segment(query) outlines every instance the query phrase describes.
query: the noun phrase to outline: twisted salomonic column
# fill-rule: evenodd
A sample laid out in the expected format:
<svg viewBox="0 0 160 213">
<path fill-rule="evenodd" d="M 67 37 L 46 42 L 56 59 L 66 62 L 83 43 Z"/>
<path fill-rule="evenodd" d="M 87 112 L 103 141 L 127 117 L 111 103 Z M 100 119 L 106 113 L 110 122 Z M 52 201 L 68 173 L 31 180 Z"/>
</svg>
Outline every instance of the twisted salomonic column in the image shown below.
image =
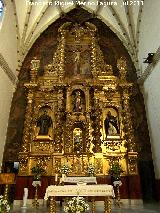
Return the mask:
<svg viewBox="0 0 160 213">
<path fill-rule="evenodd" d="M 60 29 L 59 28 L 60 38 L 59 42 L 58 47 L 53 58 L 53 66 L 55 70 L 59 77 L 59 81 L 62 82 L 63 80 L 64 75 L 65 71 L 64 71 L 65 55 L 65 45 L 66 41 L 65 37 L 66 33 L 66 30 Z"/>
<path fill-rule="evenodd" d="M 94 153 L 98 152 L 96 153 L 102 152 L 101 143 L 101 138 L 100 140 L 101 134 L 100 130 L 101 128 L 101 119 L 100 117 L 102 113 L 100 107 L 99 103 L 99 99 L 98 99 L 95 94 L 94 103 L 94 105 L 92 111 L 92 115 L 91 117 L 93 122 L 92 125 L 93 130 L 92 134 L 93 138 L 92 142 L 94 145 L 93 149 L 92 149 Z"/>
<path fill-rule="evenodd" d="M 36 79 L 37 81 L 37 73 L 39 68 L 40 62 L 40 61 L 35 58 L 31 61 L 31 66 L 30 75 L 31 79 L 30 83 L 26 83 L 24 86 L 26 90 L 27 95 L 27 103 L 25 115 L 24 124 L 23 136 L 22 143 L 21 152 L 19 153 L 20 171 L 21 174 L 26 174 L 27 170 L 28 158 L 28 154 L 30 150 L 30 146 L 32 134 L 32 121 L 33 115 L 32 117 L 33 109 L 33 103 L 34 99 L 35 89 L 37 86 Z"/>
<path fill-rule="evenodd" d="M 124 139 L 126 139 L 127 144 L 128 152 L 136 152 L 136 142 L 135 137 L 133 124 L 132 119 L 132 113 L 130 103 L 130 96 L 133 95 L 134 91 L 134 87 L 133 83 L 128 83 L 126 80 L 127 67 L 127 63 L 125 58 L 121 57 L 117 62 L 117 68 L 119 69 L 120 73 L 120 81 L 119 86 L 121 91 L 122 105 L 122 111 L 123 123 L 124 127 L 123 129 L 125 134 Z"/>
<path fill-rule="evenodd" d="M 97 75 L 97 69 L 96 62 L 97 58 L 96 49 L 96 39 L 94 35 L 95 34 L 92 34 L 91 41 L 91 71 L 93 75 L 93 77 L 96 77 Z"/>
<path fill-rule="evenodd" d="M 123 94 L 122 98 L 123 110 L 122 114 L 123 116 L 123 121 L 124 129 L 123 129 L 125 133 L 125 138 L 127 142 L 128 153 L 129 152 L 136 152 L 137 148 L 136 149 L 136 144 L 134 130 L 132 119 L 132 114 L 130 104 L 130 91 L 128 90 L 132 89 L 132 85 L 131 85 L 127 87 L 125 85 L 125 87 L 121 85 L 123 89 Z"/>
<path fill-rule="evenodd" d="M 54 151 L 58 153 L 61 153 L 62 151 L 62 147 L 63 147 L 62 143 L 63 143 L 62 139 L 63 129 L 63 117 L 64 113 L 63 106 L 63 90 L 64 89 L 60 88 L 59 87 L 57 97 L 58 103 L 56 115 L 56 129 L 55 144 Z"/>
<path fill-rule="evenodd" d="M 24 129 L 23 133 L 22 152 L 28 152 L 29 150 L 31 138 L 31 136 L 32 130 L 31 132 L 32 127 L 31 122 L 32 124 L 32 119 L 33 105 L 35 89 L 37 86 L 37 73 L 39 68 L 40 62 L 40 60 L 37 60 L 35 57 L 31 62 L 31 68 L 30 73 L 31 79 L 30 83 L 26 83 L 24 86 L 27 91 L 27 105 L 25 114 Z"/>
</svg>

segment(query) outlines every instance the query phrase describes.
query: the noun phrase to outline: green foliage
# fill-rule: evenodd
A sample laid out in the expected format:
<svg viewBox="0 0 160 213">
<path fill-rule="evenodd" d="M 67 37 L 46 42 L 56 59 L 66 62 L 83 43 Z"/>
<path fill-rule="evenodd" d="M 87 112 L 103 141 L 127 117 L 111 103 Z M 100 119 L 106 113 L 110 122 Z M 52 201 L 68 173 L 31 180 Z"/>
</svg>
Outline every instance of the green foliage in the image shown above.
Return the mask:
<svg viewBox="0 0 160 213">
<path fill-rule="evenodd" d="M 44 174 L 46 172 L 43 168 L 38 165 L 34 167 L 31 169 L 31 171 L 34 176 L 34 180 L 40 180 L 43 173 Z"/>
<path fill-rule="evenodd" d="M 115 180 L 119 180 L 120 179 L 120 175 L 124 172 L 121 167 L 121 165 L 117 162 L 116 162 L 112 164 L 108 172 Z"/>
</svg>

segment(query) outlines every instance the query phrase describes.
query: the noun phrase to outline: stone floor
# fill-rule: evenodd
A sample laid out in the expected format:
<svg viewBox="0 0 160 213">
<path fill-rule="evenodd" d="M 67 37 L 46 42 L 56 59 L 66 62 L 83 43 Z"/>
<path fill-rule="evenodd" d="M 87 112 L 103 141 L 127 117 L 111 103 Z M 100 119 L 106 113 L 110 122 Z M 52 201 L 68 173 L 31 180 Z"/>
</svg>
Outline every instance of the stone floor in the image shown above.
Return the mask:
<svg viewBox="0 0 160 213">
<path fill-rule="evenodd" d="M 121 207 L 120 207 L 113 205 L 112 209 L 112 213 L 160 213 L 160 203 L 153 203 L 143 204 L 135 205 L 123 204 L 122 202 Z M 32 208 L 22 209 L 24 208 L 19 208 L 12 210 L 11 209 L 11 213 L 49 213 L 49 209 L 48 209 L 45 207 L 40 207 L 36 209 Z M 100 202 L 96 202 L 96 213 L 104 213 L 103 202 L 98 201 Z M 63 208 L 64 207 L 60 207 L 58 203 L 57 206 L 57 213 L 64 213 Z M 88 211 L 88 213 L 90 212 L 92 211 Z"/>
</svg>

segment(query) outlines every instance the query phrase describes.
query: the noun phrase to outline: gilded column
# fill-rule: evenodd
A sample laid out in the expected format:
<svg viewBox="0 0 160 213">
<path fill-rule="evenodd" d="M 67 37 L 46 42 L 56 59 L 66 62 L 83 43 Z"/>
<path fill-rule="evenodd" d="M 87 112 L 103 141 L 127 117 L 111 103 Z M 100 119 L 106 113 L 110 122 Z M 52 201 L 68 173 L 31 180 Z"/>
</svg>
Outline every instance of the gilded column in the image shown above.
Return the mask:
<svg viewBox="0 0 160 213">
<path fill-rule="evenodd" d="M 24 128 L 23 135 L 23 139 L 22 152 L 29 152 L 30 148 L 30 143 L 31 133 L 32 125 L 31 127 L 32 117 L 32 110 L 33 106 L 32 108 L 33 104 L 32 106 L 33 100 L 33 96 L 34 96 L 32 91 L 28 91 L 27 98 L 27 104 L 25 116 Z M 25 87 L 28 87 L 28 85 L 25 85 Z"/>
<path fill-rule="evenodd" d="M 99 44 L 98 46 L 97 41 L 96 34 L 97 30 L 96 26 L 90 23 L 87 23 L 87 26 L 88 24 L 90 29 L 91 45 L 91 71 L 94 78 L 95 79 L 96 79 L 100 70 L 99 70 L 99 66 L 102 66 L 98 63 L 100 62 L 99 59 L 100 61 L 99 54 Z"/>
<path fill-rule="evenodd" d="M 91 117 L 93 122 L 92 123 L 93 132 L 92 133 L 93 138 L 92 142 L 94 145 L 93 149 L 92 149 L 94 153 L 102 152 L 101 143 L 101 131 L 100 133 L 101 125 L 101 119 L 100 117 L 102 113 L 100 108 L 99 101 L 99 100 L 96 93 L 97 91 L 97 89 L 95 89 L 94 105 L 92 111 L 92 115 Z"/>
<path fill-rule="evenodd" d="M 25 115 L 24 125 L 23 136 L 22 147 L 21 151 L 19 155 L 20 167 L 20 172 L 25 173 L 26 171 L 27 164 L 28 160 L 28 153 L 30 150 L 31 139 L 32 133 L 32 121 L 33 115 L 32 117 L 33 109 L 33 105 L 35 89 L 37 86 L 37 73 L 39 68 L 40 62 L 40 61 L 35 58 L 31 61 L 31 68 L 30 75 L 31 79 L 30 83 L 28 83 L 24 84 L 27 94 L 27 103 Z"/>
<path fill-rule="evenodd" d="M 94 35 L 95 34 L 92 34 L 91 47 L 91 66 L 92 70 L 91 71 L 94 77 L 98 76 L 97 75 L 96 62 L 96 55 L 97 57 L 96 50 L 96 39 Z"/>
<path fill-rule="evenodd" d="M 31 68 L 30 75 L 31 79 L 30 83 L 26 83 L 24 86 L 26 88 L 27 92 L 27 105 L 26 109 L 24 125 L 23 138 L 22 152 L 28 152 L 30 147 L 31 133 L 32 133 L 31 128 L 32 130 L 31 122 L 32 124 L 32 115 L 33 107 L 34 95 L 34 91 L 37 86 L 37 81 L 36 83 L 37 77 L 37 73 L 39 68 L 40 62 L 40 60 L 37 60 L 35 57 L 31 62 Z"/>
<path fill-rule="evenodd" d="M 62 147 L 63 147 L 62 143 L 63 143 L 62 139 L 63 131 L 63 118 L 64 114 L 63 105 L 63 89 L 61 88 L 58 89 L 57 99 L 58 101 L 57 106 L 56 121 L 56 129 L 55 144 L 54 151 L 58 153 L 61 153 L 62 151 Z"/>
<path fill-rule="evenodd" d="M 61 82 L 64 76 L 64 69 L 65 55 L 65 32 L 66 34 L 65 30 L 62 30 L 61 33 L 60 48 L 60 60 L 59 69 L 60 73 L 59 71 L 60 76 L 60 80 Z"/>
<path fill-rule="evenodd" d="M 66 30 L 60 28 L 59 31 L 60 37 L 58 47 L 53 58 L 53 66 L 59 77 L 59 82 L 63 82 L 64 72 L 65 55 L 65 47 L 66 39 L 65 41 Z"/>
<path fill-rule="evenodd" d="M 123 89 L 122 104 L 123 102 L 123 123 L 124 127 L 123 129 L 125 133 L 125 138 L 127 142 L 127 147 L 129 152 L 136 152 L 137 148 L 136 150 L 136 143 L 135 138 L 134 129 L 132 121 L 132 115 L 130 107 L 130 94 L 129 90 L 130 90 L 132 86 L 131 84 L 131 87 L 122 86 L 121 84 L 122 87 Z"/>
<path fill-rule="evenodd" d="M 117 66 L 120 72 L 120 83 L 119 85 L 121 89 L 122 101 L 122 108 L 123 126 L 124 126 L 123 130 L 125 134 L 124 138 L 127 142 L 128 153 L 129 152 L 136 152 L 136 142 L 135 138 L 134 129 L 132 121 L 132 114 L 130 104 L 130 98 L 131 94 L 133 94 L 134 87 L 133 83 L 128 83 L 126 80 L 127 66 L 126 59 L 122 57 L 117 61 Z"/>
<path fill-rule="evenodd" d="M 122 116 L 123 120 L 122 122 L 123 124 L 124 138 L 126 142 L 127 152 L 128 150 L 128 155 L 126 156 L 128 172 L 130 175 L 137 174 L 137 148 L 135 132 L 134 133 L 133 119 L 132 112 L 130 104 L 130 99 L 131 95 L 135 95 L 136 94 L 136 90 L 134 84 L 132 83 L 128 83 L 126 80 L 127 64 L 125 59 L 121 57 L 117 62 L 117 66 L 120 72 L 121 77 L 120 78 L 120 82 L 119 84 L 121 92 L 122 98 Z"/>
</svg>

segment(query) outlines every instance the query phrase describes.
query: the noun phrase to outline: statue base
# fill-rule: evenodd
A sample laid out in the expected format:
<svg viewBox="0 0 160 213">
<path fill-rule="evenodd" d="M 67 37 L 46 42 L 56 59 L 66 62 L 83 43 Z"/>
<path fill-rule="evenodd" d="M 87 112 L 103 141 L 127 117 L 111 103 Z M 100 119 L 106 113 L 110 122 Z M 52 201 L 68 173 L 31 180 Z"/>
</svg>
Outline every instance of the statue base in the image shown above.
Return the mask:
<svg viewBox="0 0 160 213">
<path fill-rule="evenodd" d="M 47 135 L 38 135 L 38 137 L 37 135 L 35 140 L 52 140 L 51 136 Z"/>
</svg>

